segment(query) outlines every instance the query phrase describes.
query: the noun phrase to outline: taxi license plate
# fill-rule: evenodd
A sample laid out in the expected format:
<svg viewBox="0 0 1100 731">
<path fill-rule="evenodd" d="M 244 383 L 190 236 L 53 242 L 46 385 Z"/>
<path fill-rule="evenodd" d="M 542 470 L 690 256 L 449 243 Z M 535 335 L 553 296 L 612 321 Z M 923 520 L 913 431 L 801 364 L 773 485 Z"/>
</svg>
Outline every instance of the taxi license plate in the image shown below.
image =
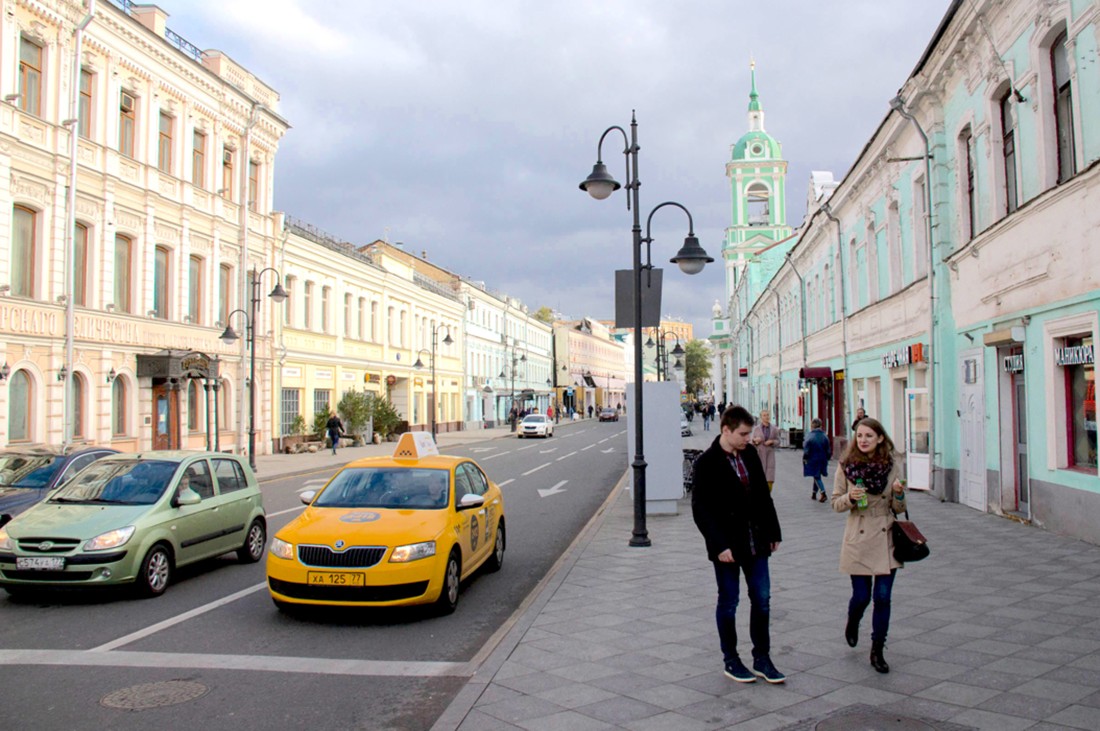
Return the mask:
<svg viewBox="0 0 1100 731">
<path fill-rule="evenodd" d="M 362 573 L 346 572 L 308 572 L 307 579 L 309 585 L 340 586 L 364 586 L 364 576 Z"/>
<path fill-rule="evenodd" d="M 16 568 L 20 570 L 64 570 L 65 566 L 65 561 L 64 557 L 16 557 Z"/>
</svg>

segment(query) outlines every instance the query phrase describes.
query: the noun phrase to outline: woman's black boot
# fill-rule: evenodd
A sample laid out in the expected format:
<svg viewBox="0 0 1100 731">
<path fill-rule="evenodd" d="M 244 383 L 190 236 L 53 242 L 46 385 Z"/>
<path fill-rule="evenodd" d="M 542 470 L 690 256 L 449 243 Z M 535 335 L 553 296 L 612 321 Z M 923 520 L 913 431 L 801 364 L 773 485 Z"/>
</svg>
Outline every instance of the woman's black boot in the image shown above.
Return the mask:
<svg viewBox="0 0 1100 731">
<path fill-rule="evenodd" d="M 878 642 L 873 642 L 870 655 L 870 664 L 877 672 L 885 674 L 889 672 L 889 666 L 885 660 L 883 655 L 884 643 Z"/>
<path fill-rule="evenodd" d="M 849 614 L 844 633 L 844 635 L 848 645 L 853 648 L 857 646 L 858 642 L 858 638 L 859 620 L 850 615 Z"/>
</svg>

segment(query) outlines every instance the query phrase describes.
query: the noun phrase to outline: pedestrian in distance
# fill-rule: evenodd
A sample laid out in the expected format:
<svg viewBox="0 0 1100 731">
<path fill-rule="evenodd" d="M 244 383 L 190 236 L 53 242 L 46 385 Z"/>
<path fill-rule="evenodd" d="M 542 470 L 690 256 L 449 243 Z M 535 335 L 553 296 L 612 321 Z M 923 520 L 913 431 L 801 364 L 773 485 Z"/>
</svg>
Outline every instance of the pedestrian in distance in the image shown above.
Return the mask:
<svg viewBox="0 0 1100 731">
<path fill-rule="evenodd" d="M 752 442 L 756 449 L 763 465 L 769 491 L 771 490 L 774 484 L 776 468 L 774 450 L 778 443 L 778 431 L 770 422 L 770 412 L 766 408 L 760 412 L 760 420 L 752 430 Z"/>
<path fill-rule="evenodd" d="M 592 418 L 593 413 L 593 409 L 594 410 L 592 405 L 587 406 L 588 418 Z"/>
<path fill-rule="evenodd" d="M 340 439 L 344 432 L 344 426 L 337 414 L 333 413 L 326 422 L 326 430 L 331 443 L 333 456 L 336 454 Z"/>
<path fill-rule="evenodd" d="M 734 406 L 722 414 L 719 435 L 695 462 L 692 484 L 692 507 L 693 519 L 704 538 L 708 558 L 713 564 L 717 586 L 716 620 L 726 676 L 740 683 L 752 683 L 758 676 L 771 684 L 784 683 L 785 677 L 774 665 L 770 657 L 770 580 L 768 557 L 778 549 L 782 539 L 780 526 L 757 450 L 750 442 L 754 418 L 745 408 Z M 737 650 L 736 611 L 739 602 L 740 576 L 743 572 L 750 601 L 749 623 L 753 662 L 751 672 L 741 661 Z"/>
<path fill-rule="evenodd" d="M 826 490 L 822 478 L 827 476 L 827 468 L 831 452 L 831 448 L 828 436 L 823 432 L 821 419 L 816 418 L 811 421 L 811 431 L 804 441 L 803 460 L 803 468 L 804 476 L 813 478 L 813 487 L 810 499 L 817 499 L 824 504 L 827 498 Z"/>
<path fill-rule="evenodd" d="M 856 431 L 860 421 L 867 417 L 864 407 L 858 407 L 856 411 L 856 415 L 854 420 L 851 426 L 851 431 L 854 437 Z"/>
<path fill-rule="evenodd" d="M 851 576 L 852 591 L 844 634 L 849 647 L 858 645 L 859 624 L 868 605 L 873 601 L 870 664 L 878 673 L 889 673 L 889 667 L 883 655 L 889 627 L 892 588 L 897 569 L 904 565 L 893 556 L 892 526 L 898 512 L 905 512 L 905 485 L 899 478 L 899 469 L 893 457 L 894 445 L 878 420 L 866 417 L 859 422 L 854 440 L 847 448 L 836 471 L 831 504 L 837 513 L 848 513 L 840 555 L 840 571 Z"/>
</svg>

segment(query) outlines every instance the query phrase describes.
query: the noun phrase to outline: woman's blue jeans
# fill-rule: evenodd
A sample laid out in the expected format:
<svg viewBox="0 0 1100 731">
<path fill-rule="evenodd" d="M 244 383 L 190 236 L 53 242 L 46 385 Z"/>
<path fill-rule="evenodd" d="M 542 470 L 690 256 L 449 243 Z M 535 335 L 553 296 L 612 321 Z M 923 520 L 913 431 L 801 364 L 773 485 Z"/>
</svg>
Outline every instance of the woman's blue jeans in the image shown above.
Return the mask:
<svg viewBox="0 0 1100 731">
<path fill-rule="evenodd" d="M 814 495 L 819 490 L 823 493 L 825 493 L 825 487 L 823 483 L 822 479 L 820 475 L 815 475 L 813 478 L 814 485 L 813 490 Z"/>
<path fill-rule="evenodd" d="M 718 593 L 716 619 L 724 664 L 738 659 L 735 617 L 739 599 L 740 573 L 744 570 L 750 603 L 750 636 L 753 646 L 752 655 L 754 659 L 769 657 L 770 648 L 769 620 L 770 610 L 770 577 L 767 557 L 757 557 L 744 564 L 714 561 Z"/>
<path fill-rule="evenodd" d="M 888 575 L 851 575 L 851 581 L 853 590 L 848 609 L 849 617 L 858 623 L 873 598 L 872 629 L 872 644 L 884 644 L 889 628 L 892 588 L 897 569 L 892 569 Z"/>
</svg>

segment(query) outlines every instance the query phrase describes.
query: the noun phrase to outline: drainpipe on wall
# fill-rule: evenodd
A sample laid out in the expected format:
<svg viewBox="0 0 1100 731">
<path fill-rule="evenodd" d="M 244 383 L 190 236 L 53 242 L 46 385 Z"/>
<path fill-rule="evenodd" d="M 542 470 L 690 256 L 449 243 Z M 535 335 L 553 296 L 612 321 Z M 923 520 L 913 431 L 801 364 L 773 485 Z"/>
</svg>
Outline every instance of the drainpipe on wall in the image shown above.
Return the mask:
<svg viewBox="0 0 1100 731">
<path fill-rule="evenodd" d="M 805 281 L 795 265 L 789 251 L 786 254 L 785 260 L 792 270 L 798 279 L 800 284 L 800 304 L 801 334 L 802 368 L 804 369 L 808 366 L 807 339 L 807 323 L 806 302 Z M 808 404 L 803 404 L 803 416 L 802 421 L 803 433 L 807 434 L 807 417 L 809 413 Z"/>
<path fill-rule="evenodd" d="M 850 413 L 848 407 L 851 389 L 847 387 L 850 377 L 848 362 L 848 315 L 847 288 L 844 281 L 844 273 L 846 269 L 844 258 L 843 235 L 840 220 L 833 215 L 829 203 L 825 202 L 821 208 L 824 213 L 837 227 L 837 250 L 840 263 L 840 270 L 837 274 L 840 279 L 842 334 L 842 364 L 845 380 L 845 394 L 842 423 L 835 425 L 837 435 L 846 433 Z"/>
<path fill-rule="evenodd" d="M 775 413 L 777 426 L 781 426 L 782 418 L 782 407 L 783 403 L 782 394 L 782 369 L 783 361 L 782 357 L 783 343 L 782 316 L 781 299 L 777 289 L 771 290 L 775 296 L 777 309 L 777 354 L 778 364 L 777 373 L 776 396 Z"/>
</svg>

